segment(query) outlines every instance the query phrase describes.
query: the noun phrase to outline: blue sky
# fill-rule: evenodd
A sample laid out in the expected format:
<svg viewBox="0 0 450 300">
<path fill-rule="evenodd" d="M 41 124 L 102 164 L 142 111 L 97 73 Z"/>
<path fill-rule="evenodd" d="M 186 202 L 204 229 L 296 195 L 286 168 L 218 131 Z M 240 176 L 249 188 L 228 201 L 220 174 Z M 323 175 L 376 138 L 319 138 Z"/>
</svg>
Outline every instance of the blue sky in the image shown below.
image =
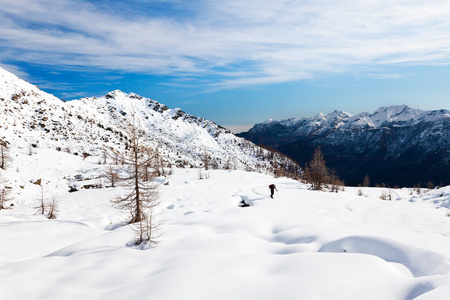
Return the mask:
<svg viewBox="0 0 450 300">
<path fill-rule="evenodd" d="M 336 109 L 354 114 L 365 111 L 372 112 L 382 106 L 405 104 L 415 108 L 428 109 L 450 108 L 450 2 L 443 0 L 277 0 L 192 0 L 188 1 L 176 0 L 83 1 L 77 0 L 0 0 L 0 66 L 62 99 L 76 99 L 87 96 L 100 96 L 117 89 L 142 95 L 233 129 L 261 122 L 268 118 L 277 119 L 312 116 L 320 112 L 328 113 Z"/>
</svg>

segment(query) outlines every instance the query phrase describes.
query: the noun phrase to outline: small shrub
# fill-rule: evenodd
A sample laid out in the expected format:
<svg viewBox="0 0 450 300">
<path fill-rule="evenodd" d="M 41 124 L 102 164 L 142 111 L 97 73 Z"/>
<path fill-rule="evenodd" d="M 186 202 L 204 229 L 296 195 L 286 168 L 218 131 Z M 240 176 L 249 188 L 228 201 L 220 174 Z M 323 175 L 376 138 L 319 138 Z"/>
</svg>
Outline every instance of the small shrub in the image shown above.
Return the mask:
<svg viewBox="0 0 450 300">
<path fill-rule="evenodd" d="M 361 187 L 360 186 L 357 192 L 358 197 L 359 196 L 363 196 L 364 195 Z"/>
</svg>

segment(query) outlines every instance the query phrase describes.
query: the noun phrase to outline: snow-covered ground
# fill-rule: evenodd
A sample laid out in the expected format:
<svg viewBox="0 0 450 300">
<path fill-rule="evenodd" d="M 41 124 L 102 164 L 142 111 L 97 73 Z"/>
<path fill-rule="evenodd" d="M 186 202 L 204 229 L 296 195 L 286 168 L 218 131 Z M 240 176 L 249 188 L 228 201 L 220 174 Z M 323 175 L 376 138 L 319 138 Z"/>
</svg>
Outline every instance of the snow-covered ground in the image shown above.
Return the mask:
<svg viewBox="0 0 450 300">
<path fill-rule="evenodd" d="M 166 179 L 170 184 L 160 186 L 161 196 L 158 217 L 162 223 L 160 243 L 154 248 L 143 250 L 125 245 L 134 238 L 130 226 L 118 226 L 125 216 L 109 202 L 122 188 L 107 188 L 67 193 L 67 186 L 76 176 L 91 179 L 77 184 L 94 183 L 103 166 L 98 164 L 98 157 L 81 158 L 54 150 L 36 149 L 36 154 L 15 153 L 15 160 L 5 174 L 13 187 L 15 196 L 13 210 L 0 210 L 0 299 L 205 299 L 449 299 L 450 291 L 450 186 L 420 194 L 410 195 L 410 189 L 392 190 L 393 201 L 380 200 L 381 188 L 363 188 L 363 196 L 358 196 L 358 188 L 346 188 L 345 192 L 335 193 L 309 191 L 304 184 L 285 178 L 274 178 L 268 175 L 238 171 L 208 171 L 209 179 L 199 180 L 198 169 L 177 169 Z M 32 183 L 41 178 L 44 183 L 46 196 L 58 196 L 61 211 L 55 221 L 34 214 L 40 188 Z M 274 199 L 268 198 L 268 186 L 274 182 L 279 190 Z M 245 200 L 250 207 L 238 207 L 240 200 Z"/>
</svg>

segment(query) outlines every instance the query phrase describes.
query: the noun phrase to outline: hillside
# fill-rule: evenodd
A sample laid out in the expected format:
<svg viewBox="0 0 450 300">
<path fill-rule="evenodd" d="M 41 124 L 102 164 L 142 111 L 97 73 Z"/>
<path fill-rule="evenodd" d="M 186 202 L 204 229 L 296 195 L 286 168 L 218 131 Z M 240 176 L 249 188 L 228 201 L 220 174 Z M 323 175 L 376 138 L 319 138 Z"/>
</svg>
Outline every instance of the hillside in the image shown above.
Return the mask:
<svg viewBox="0 0 450 300">
<path fill-rule="evenodd" d="M 371 114 L 363 113 L 353 116 L 345 112 L 335 111 L 327 115 L 320 114 L 312 118 L 291 119 L 279 121 L 270 120 L 256 125 L 247 132 L 239 135 L 255 143 L 269 146 L 277 149 L 293 158 L 302 165 L 309 161 L 315 148 L 320 146 L 325 156 L 328 166 L 335 169 L 347 184 L 354 185 L 360 184 L 367 173 L 373 183 L 406 186 L 412 186 L 419 183 L 423 186 L 430 182 L 446 185 L 450 183 L 450 111 L 445 109 L 432 111 L 424 111 L 404 106 L 383 107 Z"/>
<path fill-rule="evenodd" d="M 75 155 L 89 155 L 101 157 L 105 148 L 125 149 L 126 139 L 122 132 L 121 125 L 133 114 L 137 115 L 137 120 L 147 131 L 152 146 L 158 150 L 165 166 L 190 167 L 198 167 L 202 166 L 204 156 L 208 156 L 212 168 L 255 170 L 271 172 L 278 168 L 287 169 L 296 169 L 295 164 L 287 158 L 258 147 L 244 139 L 236 137 L 228 130 L 210 121 L 187 114 L 178 108 L 172 109 L 153 100 L 131 93 L 127 94 L 117 90 L 102 97 L 85 98 L 64 103 L 59 99 L 20 79 L 14 75 L 0 68 L 0 138 L 6 141 L 13 148 L 32 153 L 34 148 L 55 149 Z"/>
</svg>

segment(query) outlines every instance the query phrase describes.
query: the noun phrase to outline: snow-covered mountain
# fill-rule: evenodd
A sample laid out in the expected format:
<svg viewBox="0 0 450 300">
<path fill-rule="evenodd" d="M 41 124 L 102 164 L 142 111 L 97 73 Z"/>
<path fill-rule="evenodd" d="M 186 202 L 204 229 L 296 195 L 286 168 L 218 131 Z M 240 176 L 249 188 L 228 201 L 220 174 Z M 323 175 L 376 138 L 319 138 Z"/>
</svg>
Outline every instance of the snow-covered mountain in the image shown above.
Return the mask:
<svg viewBox="0 0 450 300">
<path fill-rule="evenodd" d="M 79 100 L 64 102 L 0 68 L 0 137 L 12 146 L 31 152 L 35 147 L 55 149 L 78 155 L 101 155 L 105 146 L 124 150 L 126 137 L 122 133 L 120 125 L 133 113 L 137 116 L 139 123 L 146 128 L 154 147 L 159 149 L 160 154 L 166 164 L 181 167 L 202 167 L 202 157 L 208 154 L 211 166 L 221 168 L 271 171 L 278 166 L 284 167 L 294 164 L 290 160 L 280 155 L 258 147 L 244 139 L 235 136 L 228 130 L 210 121 L 187 114 L 178 108 L 172 109 L 153 100 L 131 93 L 127 94 L 117 90 L 102 97 L 83 98 Z"/>
<path fill-rule="evenodd" d="M 342 111 L 335 111 L 327 115 L 319 114 L 311 118 L 295 118 L 278 121 L 269 120 L 261 124 L 257 124 L 247 132 L 239 135 L 257 144 L 262 144 L 275 148 L 292 157 L 302 164 L 308 161 L 314 148 L 321 146 L 329 165 L 337 170 L 347 183 L 352 184 L 362 183 L 362 179 L 367 173 L 373 179 L 373 183 L 386 183 L 404 185 L 411 185 L 431 181 L 437 184 L 450 184 L 450 111 L 445 109 L 430 111 L 424 111 L 401 105 L 380 108 L 372 114 L 368 113 L 362 113 L 354 116 Z"/>
<path fill-rule="evenodd" d="M 411 108 L 405 105 L 378 108 L 373 114 L 363 113 L 353 116 L 349 113 L 337 110 L 327 115 L 320 113 L 314 117 L 310 118 L 293 118 L 279 121 L 269 120 L 260 124 L 257 124 L 247 132 L 240 134 L 260 143 L 275 147 L 298 140 L 299 138 L 328 135 L 337 131 L 354 130 L 371 130 L 401 127 L 413 127 L 420 123 L 427 123 L 431 128 L 432 135 L 440 135 L 443 131 L 450 117 L 450 110 L 423 111 Z M 448 142 L 448 136 L 442 142 Z"/>
</svg>

